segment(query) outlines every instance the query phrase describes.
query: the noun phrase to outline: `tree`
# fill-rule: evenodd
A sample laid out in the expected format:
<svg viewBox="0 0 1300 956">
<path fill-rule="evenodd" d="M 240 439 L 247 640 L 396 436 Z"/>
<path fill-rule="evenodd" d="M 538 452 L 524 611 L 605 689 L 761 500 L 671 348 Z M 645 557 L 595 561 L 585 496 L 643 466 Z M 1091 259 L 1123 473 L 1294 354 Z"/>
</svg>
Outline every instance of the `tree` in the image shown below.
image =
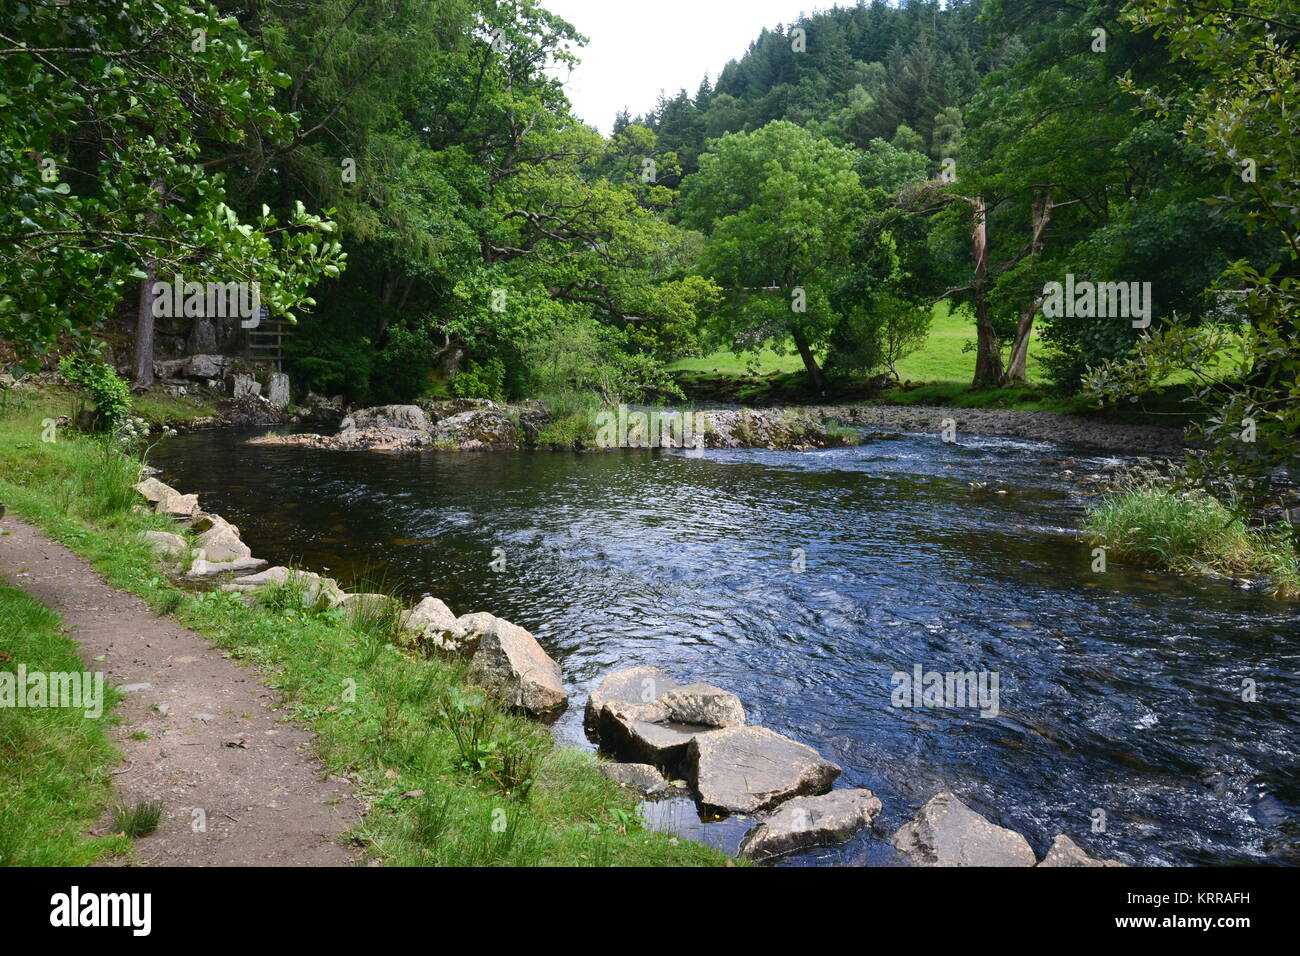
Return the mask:
<svg viewBox="0 0 1300 956">
<path fill-rule="evenodd" d="M 723 302 L 717 312 L 718 330 L 754 349 L 772 339 L 779 346 L 787 336 L 801 356 L 813 388 L 822 393 L 827 385 L 814 353 L 825 345 L 839 318 L 830 298 L 849 265 L 849 257 L 865 203 L 865 193 L 854 168 L 853 154 L 788 122 L 776 121 L 752 133 L 732 133 L 720 139 L 700 158 L 700 172 L 686 181 L 684 221 L 707 234 L 701 265 L 723 288 Z"/>
</svg>

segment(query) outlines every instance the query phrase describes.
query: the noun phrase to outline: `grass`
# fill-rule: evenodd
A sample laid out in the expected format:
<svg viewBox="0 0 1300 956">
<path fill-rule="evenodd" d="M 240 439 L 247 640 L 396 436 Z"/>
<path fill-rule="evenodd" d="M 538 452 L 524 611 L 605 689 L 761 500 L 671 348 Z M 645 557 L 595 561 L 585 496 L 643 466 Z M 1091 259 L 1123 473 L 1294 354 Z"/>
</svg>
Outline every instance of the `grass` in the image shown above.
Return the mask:
<svg viewBox="0 0 1300 956">
<path fill-rule="evenodd" d="M 110 770 L 121 759 L 107 732 L 108 710 L 117 695 L 105 684 L 105 712 L 98 719 L 87 717 L 83 709 L 52 707 L 36 708 L 0 707 L 0 864 L 15 866 L 88 865 L 105 856 L 129 851 L 129 841 L 114 837 L 91 837 L 88 832 L 104 814 L 113 798 Z M 14 673 L 20 662 L 31 672 L 84 672 L 73 641 L 61 633 L 58 615 L 17 589 L 0 586 L 0 668 Z"/>
<path fill-rule="evenodd" d="M 548 729 L 483 699 L 467 681 L 465 664 L 453 659 L 429 659 L 394 638 L 383 622 L 349 621 L 347 614 L 295 600 L 291 589 L 279 589 L 265 605 L 244 603 L 244 595 L 220 591 L 193 593 L 176 589 L 163 575 L 138 533 L 149 528 L 167 528 L 165 519 L 136 511 L 118 483 L 126 478 L 121 470 L 93 479 L 89 473 L 103 468 L 105 449 L 95 440 L 66 434 L 53 444 L 40 442 L 40 420 L 49 413 L 38 398 L 0 418 L 0 500 L 91 561 L 111 585 L 136 594 L 207 637 L 235 659 L 257 665 L 294 717 L 308 722 L 317 734 L 317 753 L 330 772 L 346 775 L 371 810 L 351 835 L 375 860 L 398 865 L 723 865 L 730 859 L 712 848 L 640 828 L 632 797 L 597 771 L 592 754 L 558 746 Z M 464 720 L 478 725 L 478 743 L 469 758 L 458 742 Z M 70 800 L 102 807 L 104 796 L 87 782 Z M 461 711 L 444 705 L 459 699 Z"/>
<path fill-rule="evenodd" d="M 138 838 L 145 837 L 155 832 L 162 819 L 163 811 L 163 804 L 161 800 L 141 801 L 131 806 L 119 804 L 113 808 L 113 830 L 129 838 Z"/>
<path fill-rule="evenodd" d="M 1300 597 L 1300 567 L 1292 535 L 1287 528 L 1258 530 L 1248 527 L 1243 520 L 1216 499 L 1200 491 L 1178 492 L 1162 487 L 1139 485 L 1110 497 L 1087 511 L 1084 526 L 1094 543 L 1104 545 L 1120 557 L 1151 564 L 1180 573 L 1208 573 L 1233 576 L 1266 575 L 1271 579 L 1273 592 L 1280 597 Z"/>
</svg>

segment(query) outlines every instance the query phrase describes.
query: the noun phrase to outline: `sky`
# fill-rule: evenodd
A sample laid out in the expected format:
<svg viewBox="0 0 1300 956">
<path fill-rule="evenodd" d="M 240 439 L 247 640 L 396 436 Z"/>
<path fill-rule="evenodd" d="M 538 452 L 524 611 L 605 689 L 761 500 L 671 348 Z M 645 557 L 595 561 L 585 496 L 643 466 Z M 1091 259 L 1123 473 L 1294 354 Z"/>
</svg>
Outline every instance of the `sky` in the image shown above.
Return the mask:
<svg viewBox="0 0 1300 956">
<path fill-rule="evenodd" d="M 740 59 L 764 26 L 770 28 L 796 20 L 802 12 L 812 13 L 823 6 L 809 0 L 543 0 L 543 6 L 572 23 L 590 42 L 577 51 L 583 62 L 567 77 L 566 90 L 578 117 L 609 135 L 615 115 L 626 106 L 633 117 L 652 110 L 662 89 L 671 96 L 684 87 L 693 98 L 706 71 L 714 83 L 723 66 L 731 59 Z"/>
</svg>

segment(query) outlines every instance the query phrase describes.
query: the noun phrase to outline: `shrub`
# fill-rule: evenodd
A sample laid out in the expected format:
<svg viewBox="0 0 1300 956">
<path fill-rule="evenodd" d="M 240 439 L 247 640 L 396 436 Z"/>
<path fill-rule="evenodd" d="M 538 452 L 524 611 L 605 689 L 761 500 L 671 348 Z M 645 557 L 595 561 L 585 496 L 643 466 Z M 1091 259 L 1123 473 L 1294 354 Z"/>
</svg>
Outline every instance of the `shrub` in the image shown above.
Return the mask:
<svg viewBox="0 0 1300 956">
<path fill-rule="evenodd" d="M 115 430 L 125 419 L 131 407 L 131 397 L 129 385 L 107 364 L 84 357 L 67 357 L 60 362 L 60 370 L 65 379 L 87 393 L 95 405 L 96 417 L 96 428 L 107 431 Z"/>
</svg>

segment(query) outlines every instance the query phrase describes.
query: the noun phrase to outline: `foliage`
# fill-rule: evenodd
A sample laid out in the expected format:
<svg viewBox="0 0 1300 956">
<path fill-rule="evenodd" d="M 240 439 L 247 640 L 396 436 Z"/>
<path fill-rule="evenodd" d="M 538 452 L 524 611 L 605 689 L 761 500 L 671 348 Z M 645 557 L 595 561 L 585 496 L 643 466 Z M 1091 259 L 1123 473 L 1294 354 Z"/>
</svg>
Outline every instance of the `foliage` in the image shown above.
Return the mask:
<svg viewBox="0 0 1300 956">
<path fill-rule="evenodd" d="M 114 431 L 125 421 L 132 404 L 130 387 L 112 367 L 103 362 L 83 356 L 64 358 L 60 364 L 60 371 L 65 380 L 79 387 L 87 393 L 95 405 L 97 427 L 106 431 Z"/>
</svg>

